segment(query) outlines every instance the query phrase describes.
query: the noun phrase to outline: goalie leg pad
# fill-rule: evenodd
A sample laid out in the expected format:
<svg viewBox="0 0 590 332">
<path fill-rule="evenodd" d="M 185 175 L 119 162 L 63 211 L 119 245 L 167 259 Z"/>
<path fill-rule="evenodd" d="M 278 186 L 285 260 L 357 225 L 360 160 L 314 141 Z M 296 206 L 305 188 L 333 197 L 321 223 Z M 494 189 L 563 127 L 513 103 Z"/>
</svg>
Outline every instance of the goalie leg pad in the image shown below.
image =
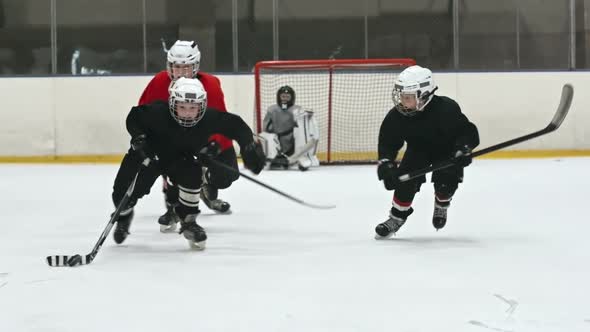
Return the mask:
<svg viewBox="0 0 590 332">
<path fill-rule="evenodd" d="M 305 110 L 301 110 L 295 117 L 297 124 L 293 131 L 293 133 L 295 140 L 295 154 L 297 154 L 304 149 L 308 149 L 298 160 L 299 167 L 307 168 L 313 166 L 319 166 L 319 161 L 316 155 L 317 151 L 317 145 L 319 141 L 319 129 L 314 117 L 313 116 L 313 112 Z M 310 149 L 307 144 L 309 142 L 315 140 L 315 144 Z"/>
</svg>

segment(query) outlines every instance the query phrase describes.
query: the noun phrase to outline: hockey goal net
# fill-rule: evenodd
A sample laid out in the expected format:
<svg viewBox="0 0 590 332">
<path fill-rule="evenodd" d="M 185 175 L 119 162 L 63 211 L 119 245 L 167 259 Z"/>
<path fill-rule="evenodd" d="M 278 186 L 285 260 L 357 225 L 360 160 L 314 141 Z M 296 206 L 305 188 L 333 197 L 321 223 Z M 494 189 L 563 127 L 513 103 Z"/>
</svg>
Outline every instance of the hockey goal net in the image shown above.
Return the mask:
<svg viewBox="0 0 590 332">
<path fill-rule="evenodd" d="M 323 164 L 370 163 L 377 160 L 377 147 L 379 127 L 387 112 L 393 107 L 392 92 L 395 78 L 404 68 L 416 64 L 414 59 L 354 59 L 350 60 L 312 60 L 266 61 L 257 63 L 255 67 L 255 101 L 254 128 L 259 134 L 262 130 L 262 122 L 268 108 L 276 103 L 276 93 L 281 86 L 290 85 L 295 91 L 295 104 L 313 111 L 320 131 L 320 140 L 318 146 L 318 157 Z"/>
</svg>

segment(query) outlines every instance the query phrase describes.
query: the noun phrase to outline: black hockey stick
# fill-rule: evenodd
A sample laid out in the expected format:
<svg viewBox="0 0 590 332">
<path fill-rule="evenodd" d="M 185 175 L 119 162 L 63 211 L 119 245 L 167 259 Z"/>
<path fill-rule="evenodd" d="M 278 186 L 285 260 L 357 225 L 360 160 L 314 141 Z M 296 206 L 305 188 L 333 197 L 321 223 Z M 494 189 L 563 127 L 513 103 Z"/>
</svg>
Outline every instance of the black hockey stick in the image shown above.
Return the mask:
<svg viewBox="0 0 590 332">
<path fill-rule="evenodd" d="M 71 256 L 65 255 L 61 255 L 47 256 L 46 259 L 49 266 L 56 267 L 84 265 L 90 264 L 95 258 L 119 216 L 124 207 L 126 206 L 130 199 L 134 189 L 139 173 L 138 171 L 123 197 L 99 238 L 92 250 L 89 254 L 83 256 L 83 255 L 76 254 Z M 146 159 L 142 164 L 146 166 L 150 164 L 150 159 Z"/>
<path fill-rule="evenodd" d="M 311 208 L 320 209 L 330 209 L 335 208 L 335 205 L 323 205 L 308 203 L 302 200 L 273 187 L 262 182 L 256 179 L 237 170 L 230 166 L 216 160 L 210 158 L 206 161 L 220 167 L 224 168 L 232 172 L 236 173 L 245 178 L 276 193 L 290 200 L 300 204 Z"/>
<path fill-rule="evenodd" d="M 567 115 L 572 102 L 574 89 L 572 85 L 568 83 L 563 86 L 559 105 L 550 123 L 544 128 L 535 132 L 500 143 L 474 152 L 469 155 L 473 158 L 498 150 L 526 141 L 552 132 L 559 128 Z M 404 182 L 426 174 L 430 172 L 440 170 L 455 165 L 455 158 L 449 158 L 451 159 L 399 176 L 399 181 Z"/>
</svg>

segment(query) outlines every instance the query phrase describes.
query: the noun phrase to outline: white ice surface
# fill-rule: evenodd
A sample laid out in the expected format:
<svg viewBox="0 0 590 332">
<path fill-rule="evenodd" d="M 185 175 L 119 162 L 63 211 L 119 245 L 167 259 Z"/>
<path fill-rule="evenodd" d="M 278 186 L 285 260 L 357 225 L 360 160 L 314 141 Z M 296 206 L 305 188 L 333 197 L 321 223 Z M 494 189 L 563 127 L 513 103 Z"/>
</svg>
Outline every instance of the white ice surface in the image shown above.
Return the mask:
<svg viewBox="0 0 590 332">
<path fill-rule="evenodd" d="M 0 165 L 1 200 L 0 257 L 0 332 L 34 331 L 306 331 L 427 331 L 590 331 L 590 175 L 590 158 L 553 160 L 478 160 L 470 167 L 450 209 L 447 227 L 437 233 L 432 226 L 433 191 L 430 182 L 423 186 L 414 203 L 415 212 L 393 240 L 374 241 L 374 226 L 386 218 L 392 197 L 376 179 L 375 166 L 326 167 L 306 172 L 264 172 L 257 178 L 309 202 L 337 204 L 337 209 L 322 211 L 299 206 L 242 178 L 219 196 L 231 202 L 233 215 L 216 215 L 203 206 L 199 220 L 209 233 L 208 248 L 202 252 L 189 251 L 186 241 L 178 234 L 160 234 L 156 219 L 163 211 L 163 198 L 158 186 L 138 204 L 130 235 L 124 245 L 116 246 L 110 237 L 92 264 L 75 268 L 51 268 L 44 262 L 47 255 L 89 253 L 113 209 L 110 196 L 117 165 Z"/>
</svg>

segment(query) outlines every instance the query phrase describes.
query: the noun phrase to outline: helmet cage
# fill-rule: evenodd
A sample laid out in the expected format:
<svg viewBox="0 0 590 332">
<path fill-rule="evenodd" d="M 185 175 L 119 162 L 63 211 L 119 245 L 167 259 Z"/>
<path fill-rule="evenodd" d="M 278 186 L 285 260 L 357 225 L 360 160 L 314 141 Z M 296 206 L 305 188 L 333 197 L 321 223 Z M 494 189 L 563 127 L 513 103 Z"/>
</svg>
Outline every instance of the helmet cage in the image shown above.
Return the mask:
<svg viewBox="0 0 590 332">
<path fill-rule="evenodd" d="M 176 121 L 180 125 L 184 127 L 193 127 L 204 117 L 207 107 L 207 98 L 206 93 L 203 89 L 201 93 L 193 91 L 183 91 L 177 88 L 175 81 L 172 85 L 170 89 L 169 108 L 170 114 Z M 177 109 L 179 102 L 185 102 L 198 105 L 199 107 L 198 113 L 193 117 L 189 118 L 181 116 Z"/>
<path fill-rule="evenodd" d="M 395 84 L 392 94 L 392 98 L 397 111 L 406 116 L 414 116 L 420 113 L 431 100 L 436 89 L 429 91 L 425 89 L 431 85 L 431 82 L 426 82 L 402 85 L 400 84 Z M 402 100 L 402 95 L 413 95 L 416 101 L 416 108 L 409 108 L 403 105 Z"/>
<path fill-rule="evenodd" d="M 276 100 L 277 104 L 278 105 L 283 109 L 285 110 L 289 108 L 295 104 L 295 93 L 294 89 L 289 86 L 283 86 L 278 89 L 276 96 Z M 287 94 L 291 97 L 287 102 L 283 102 L 281 98 L 282 93 L 283 94 Z"/>
</svg>

